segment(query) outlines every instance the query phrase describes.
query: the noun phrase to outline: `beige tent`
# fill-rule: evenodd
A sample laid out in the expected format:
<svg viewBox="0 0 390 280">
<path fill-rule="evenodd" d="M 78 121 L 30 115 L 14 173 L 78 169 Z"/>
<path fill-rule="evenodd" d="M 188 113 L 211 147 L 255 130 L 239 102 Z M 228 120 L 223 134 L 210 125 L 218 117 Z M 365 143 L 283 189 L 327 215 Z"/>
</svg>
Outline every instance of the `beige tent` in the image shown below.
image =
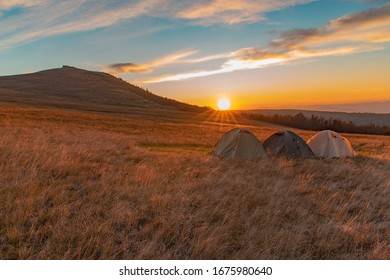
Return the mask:
<svg viewBox="0 0 390 280">
<path fill-rule="evenodd" d="M 324 130 L 311 137 L 307 142 L 310 147 L 316 156 L 325 158 L 350 157 L 355 156 L 356 154 L 348 140 L 337 133 L 333 131 L 329 130 Z"/>
<path fill-rule="evenodd" d="M 311 149 L 307 144 L 301 137 L 294 133 L 290 131 L 285 130 L 281 131 L 275 133 L 268 138 L 263 144 L 268 153 L 274 156 L 280 156 L 296 158 L 302 158 L 315 157 Z"/>
<path fill-rule="evenodd" d="M 263 158 L 267 157 L 266 153 L 261 143 L 255 135 L 246 129 L 236 128 L 229 131 L 222 136 L 213 149 L 212 154 L 225 158 L 241 158 L 248 159 Z"/>
</svg>

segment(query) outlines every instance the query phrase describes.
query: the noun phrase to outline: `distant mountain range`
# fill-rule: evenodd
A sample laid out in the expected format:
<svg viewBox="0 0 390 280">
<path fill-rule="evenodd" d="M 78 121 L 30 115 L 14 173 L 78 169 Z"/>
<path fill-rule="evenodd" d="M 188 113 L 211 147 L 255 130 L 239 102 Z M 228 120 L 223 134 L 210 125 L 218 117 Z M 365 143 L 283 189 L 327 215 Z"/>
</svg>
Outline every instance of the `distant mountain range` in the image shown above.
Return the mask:
<svg viewBox="0 0 390 280">
<path fill-rule="evenodd" d="M 324 111 L 346 112 L 351 113 L 373 113 L 386 114 L 390 114 L 390 100 L 388 101 L 365 102 L 357 103 L 351 103 L 333 104 L 319 105 L 309 106 L 301 109 L 305 110 Z"/>
<path fill-rule="evenodd" d="M 283 115 L 295 115 L 301 113 L 306 117 L 310 117 L 313 115 L 327 119 L 339 119 L 348 122 L 352 122 L 358 125 L 363 125 L 372 124 L 380 126 L 390 126 L 390 114 L 363 113 L 356 113 L 338 112 L 316 111 L 307 110 L 287 109 L 259 109 L 255 110 L 248 110 L 244 112 L 256 113 L 260 113 L 266 115 L 276 115 L 274 114 Z"/>
<path fill-rule="evenodd" d="M 102 112 L 127 113 L 151 113 L 160 114 L 166 112 L 182 111 L 191 112 L 201 112 L 209 110 L 208 108 L 191 105 L 166 98 L 153 94 L 148 91 L 106 73 L 89 71 L 68 66 L 63 66 L 62 68 L 46 70 L 35 73 L 0 77 L 0 102 L 12 103 L 28 105 L 70 109 Z"/>
</svg>

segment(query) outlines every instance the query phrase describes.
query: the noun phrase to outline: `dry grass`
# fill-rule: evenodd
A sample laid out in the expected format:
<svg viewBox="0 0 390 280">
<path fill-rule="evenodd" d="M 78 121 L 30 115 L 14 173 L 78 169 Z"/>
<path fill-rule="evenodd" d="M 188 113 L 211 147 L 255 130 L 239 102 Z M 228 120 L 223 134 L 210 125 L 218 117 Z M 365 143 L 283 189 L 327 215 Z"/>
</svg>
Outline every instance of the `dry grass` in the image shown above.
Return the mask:
<svg viewBox="0 0 390 280">
<path fill-rule="evenodd" d="M 390 259 L 390 137 L 353 135 L 347 135 L 361 156 L 353 159 L 317 160 L 262 159 L 256 161 L 220 160 L 207 154 L 219 137 L 234 125 L 206 122 L 165 122 L 68 112 L 11 108 L 2 106 L 0 112 L 0 259 Z M 263 140 L 279 128 L 269 126 L 248 126 Z M 297 131 L 305 140 L 314 133 Z"/>
</svg>

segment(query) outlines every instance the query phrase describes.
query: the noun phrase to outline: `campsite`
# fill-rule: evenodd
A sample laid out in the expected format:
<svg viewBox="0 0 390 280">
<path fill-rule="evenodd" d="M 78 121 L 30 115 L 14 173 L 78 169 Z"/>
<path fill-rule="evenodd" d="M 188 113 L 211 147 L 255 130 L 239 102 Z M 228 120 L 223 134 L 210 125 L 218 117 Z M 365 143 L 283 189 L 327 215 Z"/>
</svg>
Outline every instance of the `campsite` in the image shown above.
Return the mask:
<svg viewBox="0 0 390 280">
<path fill-rule="evenodd" d="M 380 260 L 390 260 L 390 4 L 387 0 L 228 0 L 177 1 L 173 0 L 94 1 L 90 0 L 0 0 L 0 279 L 51 279 L 57 276 L 66 279 L 124 279 L 126 269 L 135 271 L 161 266 L 163 271 L 183 263 L 184 268 L 211 272 L 197 277 L 242 278 L 263 276 L 275 279 L 314 279 L 318 276 L 359 280 L 375 277 L 386 264 Z M 312 262 L 308 260 L 343 260 L 339 262 Z M 143 275 L 157 280 L 161 275 Z"/>
<path fill-rule="evenodd" d="M 210 154 L 218 140 L 228 131 L 238 126 L 247 128 L 262 141 L 283 128 L 270 124 L 234 119 L 230 112 L 215 113 L 207 119 L 198 120 L 200 114 L 194 114 L 191 120 L 186 112 L 174 120 L 159 119 L 149 120 L 141 115 L 128 116 L 3 104 L 0 107 L 0 163 L 1 178 L 0 201 L 1 257 L 7 259 L 388 259 L 390 255 L 388 238 L 390 149 L 389 136 L 345 134 L 359 156 L 351 158 L 329 159 L 307 158 L 263 157 L 252 160 L 231 158 L 224 160 Z M 291 129 L 306 141 L 316 133 Z"/>
</svg>

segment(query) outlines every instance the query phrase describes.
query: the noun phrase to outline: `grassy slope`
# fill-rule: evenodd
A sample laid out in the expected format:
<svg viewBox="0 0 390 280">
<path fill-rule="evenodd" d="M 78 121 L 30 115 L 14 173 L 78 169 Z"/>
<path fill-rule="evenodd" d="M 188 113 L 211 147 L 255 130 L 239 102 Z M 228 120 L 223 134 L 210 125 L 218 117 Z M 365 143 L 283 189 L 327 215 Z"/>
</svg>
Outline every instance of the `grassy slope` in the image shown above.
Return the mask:
<svg viewBox="0 0 390 280">
<path fill-rule="evenodd" d="M 153 110 L 158 114 L 164 115 L 170 112 L 179 110 L 183 111 L 204 112 L 207 108 L 200 107 L 183 103 L 170 99 L 155 95 L 136 86 L 128 83 L 107 73 L 89 71 L 67 66 L 62 68 L 46 70 L 35 73 L 0 77 L 0 102 L 23 104 L 27 104 L 40 107 L 44 106 L 53 108 L 72 109 L 89 111 L 118 113 L 134 115 L 132 114 Z"/>
<path fill-rule="evenodd" d="M 168 122 L 60 111 L 24 109 L 0 106 L 0 258 L 5 259 L 343 259 L 389 259 L 390 207 L 390 137 L 347 135 L 355 148 L 362 156 L 352 159 L 329 160 L 309 159 L 304 160 L 264 159 L 256 161 L 220 160 L 207 154 L 219 137 L 234 125 L 216 123 L 212 117 L 206 122 L 198 121 L 199 116 L 187 121 Z M 263 140 L 279 128 L 269 126 L 248 126 Z M 306 140 L 314 133 L 297 131 Z"/>
</svg>

